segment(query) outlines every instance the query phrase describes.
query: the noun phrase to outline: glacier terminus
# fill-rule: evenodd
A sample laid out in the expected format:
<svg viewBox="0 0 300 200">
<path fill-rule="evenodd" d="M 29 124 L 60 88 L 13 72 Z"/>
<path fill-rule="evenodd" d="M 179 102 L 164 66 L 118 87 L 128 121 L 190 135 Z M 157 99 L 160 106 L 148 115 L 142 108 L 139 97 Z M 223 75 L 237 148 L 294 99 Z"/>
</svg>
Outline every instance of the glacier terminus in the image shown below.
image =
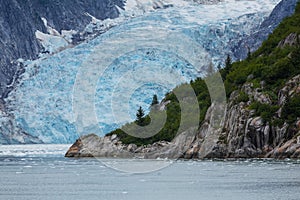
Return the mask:
<svg viewBox="0 0 300 200">
<path fill-rule="evenodd" d="M 128 0 L 123 8 L 117 7 L 120 13 L 118 18 L 100 20 L 88 13 L 84 13 L 91 17 L 91 21 L 83 31 L 91 36 L 76 45 L 68 45 L 76 31 L 68 30 L 57 34 L 47 23 L 48 18 L 43 20 L 48 33 L 37 32 L 36 36 L 47 51 L 34 60 L 27 60 L 19 59 L 20 64 L 24 66 L 24 71 L 20 76 L 15 88 L 10 92 L 5 100 L 7 107 L 5 111 L 1 111 L 1 122 L 0 143 L 72 143 L 82 134 L 95 133 L 99 135 L 103 135 L 134 119 L 137 108 L 141 106 L 147 111 L 151 102 L 153 94 L 157 94 L 160 99 L 170 90 L 180 84 L 205 75 L 205 69 L 211 65 L 222 67 L 225 59 L 228 54 L 235 60 L 243 59 L 248 49 L 253 50 L 249 37 L 258 33 L 262 26 L 280 0 L 235 1 L 231 0 L 220 1 L 202 1 L 158 0 L 148 1 Z M 197 59 L 198 67 L 192 64 Z M 97 124 L 90 118 L 96 118 Z"/>
</svg>

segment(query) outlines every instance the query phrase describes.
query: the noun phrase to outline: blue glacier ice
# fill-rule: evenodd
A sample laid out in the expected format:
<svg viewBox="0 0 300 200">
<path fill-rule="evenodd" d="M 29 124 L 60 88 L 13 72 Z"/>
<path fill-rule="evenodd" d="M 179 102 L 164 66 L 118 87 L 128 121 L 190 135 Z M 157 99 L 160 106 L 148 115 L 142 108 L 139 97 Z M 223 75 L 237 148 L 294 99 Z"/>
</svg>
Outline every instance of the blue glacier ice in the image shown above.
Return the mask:
<svg viewBox="0 0 300 200">
<path fill-rule="evenodd" d="M 236 1 L 231 0 L 211 5 L 193 3 L 175 4 L 164 9 L 153 10 L 135 18 L 129 18 L 101 35 L 76 46 L 52 55 L 47 55 L 37 60 L 25 62 L 26 69 L 20 80 L 18 87 L 12 91 L 6 100 L 9 106 L 8 108 L 14 117 L 15 125 L 24 132 L 46 143 L 73 143 L 79 135 L 93 132 L 102 135 L 134 119 L 136 110 L 140 105 L 147 111 L 153 95 L 157 93 L 161 100 L 165 93 L 181 83 L 187 82 L 205 74 L 205 70 L 211 63 L 215 65 L 222 64 L 227 54 L 232 54 L 231 49 L 257 29 L 278 2 L 278 0 Z M 192 64 L 198 62 L 198 67 Z M 240 58 L 232 56 L 235 60 Z"/>
</svg>

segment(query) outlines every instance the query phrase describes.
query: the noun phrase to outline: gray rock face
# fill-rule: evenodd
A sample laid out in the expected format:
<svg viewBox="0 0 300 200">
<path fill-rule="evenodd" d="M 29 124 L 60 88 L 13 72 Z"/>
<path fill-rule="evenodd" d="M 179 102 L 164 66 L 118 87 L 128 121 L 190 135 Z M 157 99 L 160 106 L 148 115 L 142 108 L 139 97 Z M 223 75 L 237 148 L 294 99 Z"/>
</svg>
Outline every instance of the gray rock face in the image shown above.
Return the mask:
<svg viewBox="0 0 300 200">
<path fill-rule="evenodd" d="M 59 31 L 63 30 L 82 30 L 92 19 L 84 13 L 88 13 L 99 19 L 112 18 L 117 17 L 119 13 L 115 6 L 123 7 L 123 0 L 117 0 L 113 1 L 109 0 L 87 0 L 83 1 L 79 0 L 10 0 L 5 0 L 0 3 L 0 57 L 0 99 L 4 98 L 10 90 L 12 88 L 7 88 L 13 81 L 15 75 L 18 75 L 19 68 L 15 60 L 19 58 L 30 59 L 35 59 L 38 53 L 42 51 L 42 47 L 41 46 L 35 37 L 35 31 L 38 30 L 46 33 L 46 28 L 41 20 L 41 16 L 47 19 L 50 26 Z"/>
<path fill-rule="evenodd" d="M 236 158 L 262 157 L 283 158 L 290 157 L 295 158 L 299 158 L 300 147 L 298 141 L 293 135 L 297 136 L 300 132 L 292 134 L 288 133 L 289 124 L 285 123 L 280 126 L 271 125 L 263 120 L 261 117 L 255 116 L 253 111 L 249 109 L 250 102 L 254 100 L 258 101 L 262 99 L 256 99 L 257 91 L 249 85 L 242 87 L 249 96 L 250 100 L 249 102 L 234 103 L 237 96 L 234 92 L 229 100 L 224 124 L 221 124 L 222 128 L 210 130 L 216 132 L 219 137 L 217 142 L 211 146 L 211 152 L 208 152 L 207 155 L 199 155 L 198 158 L 206 157 L 223 158 L 231 157 Z M 284 99 L 300 93 L 300 74 L 287 82 L 283 88 L 279 91 L 277 104 L 281 109 L 285 103 L 282 99 Z M 259 101 L 262 103 L 269 104 L 267 101 Z M 266 94 L 263 99 L 269 99 Z M 296 122 L 295 126 L 299 126 L 299 122 Z M 203 135 L 201 132 L 198 134 Z M 208 112 L 207 115 L 211 115 Z"/>
<path fill-rule="evenodd" d="M 297 45 L 297 41 L 300 40 L 300 38 L 299 34 L 297 39 L 297 34 L 295 33 L 291 33 L 287 38 L 281 41 L 278 45 L 278 47 L 282 48 L 288 46 L 293 46 Z"/>
<path fill-rule="evenodd" d="M 165 158 L 169 158 L 174 159 L 181 158 L 195 139 L 196 129 L 192 128 L 177 136 L 172 142 L 160 141 L 155 143 L 151 145 L 142 146 L 138 147 L 134 144 L 127 145 L 122 143 L 115 135 L 102 137 L 92 134 L 80 137 L 69 149 L 65 156 L 68 157 L 107 157 L 130 158 L 144 158 L 148 159 Z"/>
<path fill-rule="evenodd" d="M 249 37 L 241 41 L 240 42 L 236 48 L 235 46 L 232 50 L 234 57 L 241 59 L 245 59 L 247 56 L 249 49 L 252 53 L 253 52 L 259 48 L 263 41 L 267 39 L 268 35 L 276 28 L 283 19 L 293 14 L 298 0 L 282 0 L 274 9 L 268 18 L 262 23 L 257 31 L 249 36 Z"/>
</svg>

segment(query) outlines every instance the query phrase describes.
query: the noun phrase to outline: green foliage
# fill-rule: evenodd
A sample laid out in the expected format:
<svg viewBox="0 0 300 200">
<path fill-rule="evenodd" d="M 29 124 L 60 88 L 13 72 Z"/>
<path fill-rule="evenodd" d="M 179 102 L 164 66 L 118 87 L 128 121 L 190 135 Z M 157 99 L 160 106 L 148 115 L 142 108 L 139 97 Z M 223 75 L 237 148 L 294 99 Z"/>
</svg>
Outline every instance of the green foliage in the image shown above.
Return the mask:
<svg viewBox="0 0 300 200">
<path fill-rule="evenodd" d="M 167 141 L 171 141 L 176 135 L 180 124 L 180 116 L 181 118 L 180 111 L 180 107 L 178 102 L 172 102 L 167 105 L 167 119 L 165 124 L 163 128 L 155 135 L 151 137 L 147 138 L 140 138 L 129 135 L 122 130 L 123 129 L 118 129 L 109 133 L 108 135 L 117 134 L 121 141 L 125 144 L 135 143 L 137 145 L 144 145 L 151 144 L 155 142 L 163 140 Z M 148 114 L 145 118 L 145 123 L 150 122 L 151 120 Z M 127 125 L 124 126 L 128 126 L 128 123 Z"/>
<path fill-rule="evenodd" d="M 225 67 L 223 69 L 219 70 L 221 74 L 222 79 L 225 80 L 227 75 L 230 71 L 232 68 L 232 61 L 230 55 L 228 54 L 226 59 L 225 62 Z"/>
<path fill-rule="evenodd" d="M 280 108 L 277 106 L 267 104 L 263 104 L 255 101 L 249 107 L 249 109 L 251 109 L 255 110 L 255 114 L 253 115 L 260 116 L 261 116 L 264 121 L 267 122 L 271 122 L 273 117 L 275 114 L 275 112 Z"/>
<path fill-rule="evenodd" d="M 282 118 L 288 122 L 290 124 L 295 122 L 300 116 L 300 94 L 296 95 L 290 99 L 288 99 L 285 105 L 282 110 Z"/>
<path fill-rule="evenodd" d="M 276 85 L 278 82 L 278 80 L 286 79 L 292 74 L 293 68 L 293 67 L 290 61 L 291 60 L 286 57 L 281 59 L 280 59 L 270 67 L 266 67 L 262 69 L 264 69 L 262 72 L 261 79 L 265 80 L 267 84 L 272 85 Z"/>
<path fill-rule="evenodd" d="M 140 106 L 136 114 L 137 119 L 136 120 L 137 124 L 141 126 L 142 126 L 146 125 L 144 124 L 145 120 L 144 115 L 145 115 L 144 111 L 141 106 Z"/>
<path fill-rule="evenodd" d="M 197 80 L 193 81 L 191 81 L 191 85 L 194 90 L 198 100 L 200 111 L 200 120 L 199 124 L 201 124 L 205 117 L 206 112 L 209 107 L 211 104 L 211 100 L 209 92 L 206 84 L 204 79 L 198 78 Z"/>
<path fill-rule="evenodd" d="M 300 66 L 300 36 L 298 35 L 296 43 L 296 47 L 291 53 L 289 58 L 291 63 L 294 67 Z"/>
<path fill-rule="evenodd" d="M 267 90 L 263 92 L 264 94 L 268 96 L 273 103 L 276 103 L 278 99 L 278 97 L 276 93 L 273 91 Z"/>
<path fill-rule="evenodd" d="M 157 95 L 155 95 L 157 94 L 153 95 L 153 97 L 151 105 L 152 106 L 159 104 Z"/>
<path fill-rule="evenodd" d="M 246 61 L 247 59 L 247 61 L 251 60 L 251 51 L 249 47 L 248 50 Z"/>
<path fill-rule="evenodd" d="M 237 103 L 242 102 L 248 102 L 249 101 L 249 97 L 248 94 L 247 94 L 244 92 L 240 92 L 238 97 L 237 98 Z"/>
<path fill-rule="evenodd" d="M 180 91 L 182 87 L 184 92 L 184 88 L 188 85 L 186 84 L 177 87 L 171 92 L 166 95 L 164 102 L 171 101 L 167 104 L 166 109 L 167 117 L 166 122 L 163 128 L 155 135 L 151 137 L 147 138 L 140 138 L 134 137 L 125 133 L 122 129 L 118 129 L 109 133 L 108 135 L 117 134 L 123 143 L 126 144 L 134 143 L 138 145 L 144 145 L 151 144 L 155 142 L 164 140 L 166 141 L 170 141 L 177 135 L 181 122 L 182 117 L 184 121 L 183 124 L 186 124 L 187 127 L 181 127 L 181 130 L 189 128 L 189 122 L 194 120 L 189 118 L 191 116 L 181 116 L 181 110 L 179 102 L 174 92 L 176 90 Z M 200 78 L 190 82 L 190 86 L 194 89 L 195 94 L 197 97 L 200 109 L 200 119 L 199 123 L 200 125 L 205 116 L 206 112 L 209 107 L 211 103 L 210 96 L 206 84 L 204 80 Z M 153 110 L 151 110 L 149 115 L 144 118 L 143 124 L 149 124 L 151 120 L 149 116 Z M 194 109 L 188 107 L 188 105 L 185 105 L 185 109 Z M 138 111 L 137 113 L 140 117 L 141 112 Z M 138 116 L 136 122 L 139 122 Z"/>
<path fill-rule="evenodd" d="M 256 79 L 254 80 L 252 80 L 251 83 L 253 83 L 253 88 L 260 88 L 261 85 L 260 84 L 258 80 Z"/>
<path fill-rule="evenodd" d="M 288 79 L 300 73 L 300 43 L 298 38 L 297 45 L 291 46 L 278 46 L 279 43 L 291 34 L 300 34 L 300 3 L 298 3 L 297 8 L 298 12 L 282 21 L 282 22 L 256 52 L 250 54 L 246 60 L 240 62 L 236 62 L 231 65 L 231 70 L 225 70 L 227 72 L 225 83 L 227 93 L 229 94 L 247 81 L 247 77 L 251 74 L 253 74 L 255 78 L 251 81 L 258 83 L 262 80 L 266 82 L 267 87 L 266 90 L 275 91 L 282 87 L 283 83 Z"/>
<path fill-rule="evenodd" d="M 273 120 L 272 123 L 273 126 L 277 126 L 281 127 L 284 123 L 284 120 L 280 118 L 277 118 Z"/>
</svg>

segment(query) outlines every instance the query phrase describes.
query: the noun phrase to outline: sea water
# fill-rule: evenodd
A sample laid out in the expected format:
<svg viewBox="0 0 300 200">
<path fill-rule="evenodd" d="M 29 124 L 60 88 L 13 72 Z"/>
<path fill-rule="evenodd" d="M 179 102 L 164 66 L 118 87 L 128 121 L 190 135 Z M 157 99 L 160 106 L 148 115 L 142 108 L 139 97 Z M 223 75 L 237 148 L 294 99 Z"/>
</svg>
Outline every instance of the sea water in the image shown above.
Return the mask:
<svg viewBox="0 0 300 200">
<path fill-rule="evenodd" d="M 83 199 L 118 200 L 125 199 L 136 200 L 140 199 L 163 200 L 188 200 L 192 199 L 215 200 L 282 200 L 300 200 L 300 160 L 208 160 L 196 161 L 190 160 L 186 161 L 182 160 L 171 161 L 169 165 L 161 169 L 146 173 L 131 173 L 119 171 L 110 167 L 109 163 L 138 162 L 130 160 L 83 158 L 82 159 L 64 158 L 64 154 L 70 145 L 1 145 L 0 150 L 0 200 L 12 200 L 16 199 L 31 200 Z M 147 165 L 151 165 L 152 161 L 147 161 Z"/>
</svg>

